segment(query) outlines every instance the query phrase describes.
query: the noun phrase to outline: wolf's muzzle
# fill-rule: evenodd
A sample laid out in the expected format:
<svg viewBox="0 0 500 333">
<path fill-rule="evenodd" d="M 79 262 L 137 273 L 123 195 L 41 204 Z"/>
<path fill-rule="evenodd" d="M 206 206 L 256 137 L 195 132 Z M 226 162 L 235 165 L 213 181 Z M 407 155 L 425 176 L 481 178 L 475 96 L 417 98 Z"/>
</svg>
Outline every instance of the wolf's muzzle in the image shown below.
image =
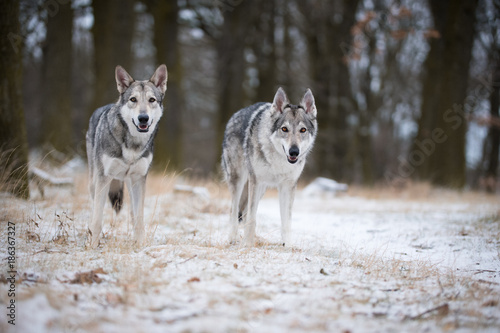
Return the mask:
<svg viewBox="0 0 500 333">
<path fill-rule="evenodd" d="M 299 146 L 293 145 L 289 150 L 287 158 L 289 163 L 293 164 L 297 162 L 300 151 L 298 147 Z"/>
<path fill-rule="evenodd" d="M 134 120 L 133 118 L 133 122 L 139 132 L 148 132 L 149 130 L 150 125 L 149 122 L 149 116 L 146 114 L 141 114 L 137 117 L 138 123 L 137 125 Z"/>
</svg>

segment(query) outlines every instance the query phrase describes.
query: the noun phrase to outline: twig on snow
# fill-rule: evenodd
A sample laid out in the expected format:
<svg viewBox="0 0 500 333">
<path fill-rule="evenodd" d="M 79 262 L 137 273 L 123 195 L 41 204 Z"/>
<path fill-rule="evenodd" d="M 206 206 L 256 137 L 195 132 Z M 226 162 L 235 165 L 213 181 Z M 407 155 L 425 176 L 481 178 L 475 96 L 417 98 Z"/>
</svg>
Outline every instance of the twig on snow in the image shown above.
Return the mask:
<svg viewBox="0 0 500 333">
<path fill-rule="evenodd" d="M 438 315 L 443 316 L 448 314 L 449 312 L 449 307 L 448 303 L 446 303 L 441 305 L 425 311 L 424 312 L 412 317 L 408 317 L 408 319 L 415 320 L 421 319 L 424 316 L 428 314 L 433 312 L 437 312 Z"/>
</svg>

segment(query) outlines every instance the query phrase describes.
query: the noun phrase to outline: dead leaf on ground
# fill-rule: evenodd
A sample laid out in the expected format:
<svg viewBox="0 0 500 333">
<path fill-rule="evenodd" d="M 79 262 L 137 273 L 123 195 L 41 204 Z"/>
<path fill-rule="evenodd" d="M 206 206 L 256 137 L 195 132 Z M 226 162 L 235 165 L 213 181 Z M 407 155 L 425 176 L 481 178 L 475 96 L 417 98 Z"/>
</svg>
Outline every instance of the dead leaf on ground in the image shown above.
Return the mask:
<svg viewBox="0 0 500 333">
<path fill-rule="evenodd" d="M 190 278 L 187 282 L 189 283 L 196 282 L 200 282 L 200 278 L 196 277 L 194 277 Z"/>
<path fill-rule="evenodd" d="M 63 235 L 59 235 L 55 237 L 54 237 L 52 241 L 56 244 L 63 245 L 67 245 L 67 237 Z"/>
<path fill-rule="evenodd" d="M 483 307 L 494 307 L 498 305 L 500 303 L 496 300 L 494 300 L 492 299 L 487 301 L 482 304 Z"/>
<path fill-rule="evenodd" d="M 24 282 L 45 283 L 46 281 L 39 276 L 33 273 L 27 273 L 25 272 L 17 278 L 17 282 L 20 283 Z"/>
<path fill-rule="evenodd" d="M 123 304 L 124 302 L 124 301 L 121 295 L 108 292 L 106 295 L 106 301 L 111 305 Z"/>
<path fill-rule="evenodd" d="M 28 242 L 34 241 L 36 242 L 40 242 L 40 238 L 39 234 L 35 233 L 36 232 L 27 231 L 26 234 L 26 238 Z"/>
<path fill-rule="evenodd" d="M 77 272 L 75 278 L 70 281 L 69 282 L 69 283 L 74 284 L 85 284 L 100 283 L 102 282 L 102 278 L 101 278 L 96 274 L 108 274 L 102 269 L 104 268 L 97 268 L 99 269 L 89 271 L 87 272 Z M 64 281 L 67 282 L 69 281 Z"/>
</svg>

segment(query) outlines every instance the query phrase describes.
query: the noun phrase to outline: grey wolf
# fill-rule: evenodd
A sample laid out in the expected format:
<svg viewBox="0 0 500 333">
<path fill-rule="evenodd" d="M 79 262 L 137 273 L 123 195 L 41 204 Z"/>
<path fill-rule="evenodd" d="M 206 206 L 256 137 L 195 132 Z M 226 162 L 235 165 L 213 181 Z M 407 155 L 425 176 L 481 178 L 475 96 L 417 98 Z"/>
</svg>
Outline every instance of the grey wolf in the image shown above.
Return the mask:
<svg viewBox="0 0 500 333">
<path fill-rule="evenodd" d="M 158 123 L 163 113 L 163 104 L 165 92 L 167 88 L 167 69 L 165 65 L 160 65 L 149 80 L 139 81 L 134 80 L 121 66 L 117 66 L 115 72 L 117 88 L 120 95 L 117 103 L 107 105 L 96 110 L 90 118 L 86 139 L 89 173 L 89 190 L 93 202 L 92 215 L 88 228 L 90 246 L 94 248 L 98 246 L 102 227 L 103 209 L 108 195 L 114 209 L 118 214 L 123 204 L 123 190 L 125 182 L 130 193 L 131 211 L 131 216 L 134 227 L 134 237 L 137 245 L 142 245 L 145 238 L 143 215 L 146 178 L 153 158 L 153 141 L 158 128 Z"/>
<path fill-rule="evenodd" d="M 279 88 L 275 95 L 273 103 L 258 103 L 236 112 L 230 119 L 226 127 L 223 142 L 222 167 L 231 196 L 230 229 L 229 241 L 233 244 L 237 241 L 239 220 L 244 222 L 245 229 L 244 242 L 246 246 L 253 246 L 255 241 L 256 215 L 258 203 L 268 187 L 278 187 L 281 221 L 281 233 L 283 245 L 290 244 L 291 213 L 297 182 L 305 166 L 307 157 L 313 146 L 317 133 L 317 112 L 313 95 L 310 89 L 306 91 L 299 105 L 291 105 L 283 89 Z"/>
</svg>

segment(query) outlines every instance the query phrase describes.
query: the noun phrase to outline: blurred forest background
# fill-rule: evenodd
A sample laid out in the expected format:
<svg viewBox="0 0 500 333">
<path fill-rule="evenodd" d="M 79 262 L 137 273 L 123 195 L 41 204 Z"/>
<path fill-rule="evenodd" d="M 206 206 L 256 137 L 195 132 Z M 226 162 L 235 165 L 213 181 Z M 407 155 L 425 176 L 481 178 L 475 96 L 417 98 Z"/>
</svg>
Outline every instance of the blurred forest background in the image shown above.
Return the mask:
<svg viewBox="0 0 500 333">
<path fill-rule="evenodd" d="M 271 101 L 278 87 L 283 87 L 293 103 L 298 103 L 307 87 L 312 89 L 318 109 L 319 132 L 316 146 L 306 168 L 306 176 L 326 176 L 342 182 L 370 185 L 381 183 L 402 186 L 409 180 L 423 180 L 439 186 L 458 188 L 478 188 L 493 192 L 498 190 L 500 130 L 500 1 L 495 0 L 111 0 L 15 0 L 3 2 L 1 18 L 1 126 L 2 159 L 14 148 L 19 157 L 9 159 L 22 165 L 27 148 L 85 157 L 85 133 L 93 109 L 118 100 L 113 68 L 119 63 L 138 79 L 149 78 L 158 64 L 165 63 L 169 71 L 165 111 L 156 140 L 154 165 L 159 169 L 186 170 L 190 175 L 207 176 L 217 172 L 225 123 L 235 111 L 254 102 Z"/>
</svg>

